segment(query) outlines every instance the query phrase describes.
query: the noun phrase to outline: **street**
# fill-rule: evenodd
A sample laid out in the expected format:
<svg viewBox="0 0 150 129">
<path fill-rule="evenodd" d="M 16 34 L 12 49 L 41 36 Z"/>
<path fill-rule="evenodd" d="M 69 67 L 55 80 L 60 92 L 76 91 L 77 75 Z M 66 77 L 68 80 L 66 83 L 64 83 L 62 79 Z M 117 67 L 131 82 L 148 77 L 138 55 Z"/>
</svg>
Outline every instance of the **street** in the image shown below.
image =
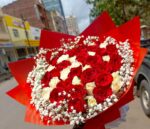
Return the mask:
<svg viewBox="0 0 150 129">
<path fill-rule="evenodd" d="M 8 96 L 4 93 L 11 89 L 17 84 L 15 80 L 12 77 L 10 80 L 0 83 L 0 129 L 70 129 L 73 127 L 69 126 L 63 126 L 57 127 L 55 126 L 47 127 L 35 125 L 28 123 L 24 122 L 25 108 L 26 107 L 24 107 L 15 101 L 13 100 Z M 150 127 L 150 119 L 145 116 L 142 110 L 139 99 L 137 97 L 134 101 L 129 104 L 130 109 L 127 115 L 127 119 L 125 123 L 124 121 L 118 128 L 113 128 L 116 129 L 149 129 Z"/>
</svg>

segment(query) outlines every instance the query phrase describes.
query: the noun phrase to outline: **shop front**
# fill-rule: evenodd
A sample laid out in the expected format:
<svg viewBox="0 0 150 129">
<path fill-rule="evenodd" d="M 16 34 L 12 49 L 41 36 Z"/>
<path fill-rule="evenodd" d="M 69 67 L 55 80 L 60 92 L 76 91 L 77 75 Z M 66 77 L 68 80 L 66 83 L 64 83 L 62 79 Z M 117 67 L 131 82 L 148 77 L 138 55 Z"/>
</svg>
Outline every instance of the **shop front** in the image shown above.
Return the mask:
<svg viewBox="0 0 150 129">
<path fill-rule="evenodd" d="M 15 49 L 12 43 L 4 43 L 0 42 L 0 67 L 6 70 L 8 70 L 8 63 L 11 62 L 16 61 L 17 60 L 16 56 Z"/>
</svg>

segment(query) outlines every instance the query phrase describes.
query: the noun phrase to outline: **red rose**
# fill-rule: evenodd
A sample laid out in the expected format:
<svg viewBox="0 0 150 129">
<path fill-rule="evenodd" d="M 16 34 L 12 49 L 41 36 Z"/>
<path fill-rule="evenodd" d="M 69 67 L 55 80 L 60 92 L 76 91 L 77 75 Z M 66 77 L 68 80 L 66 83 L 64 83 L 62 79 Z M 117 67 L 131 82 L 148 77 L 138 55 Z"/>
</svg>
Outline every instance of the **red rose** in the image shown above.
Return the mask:
<svg viewBox="0 0 150 129">
<path fill-rule="evenodd" d="M 117 53 L 117 49 L 116 46 L 111 44 L 112 45 L 108 45 L 107 48 L 106 48 L 108 53 L 112 54 L 113 53 Z"/>
<path fill-rule="evenodd" d="M 76 55 L 77 49 L 76 50 L 75 48 L 70 50 L 66 53 L 70 56 L 68 57 L 74 57 L 72 56 Z"/>
<path fill-rule="evenodd" d="M 99 55 L 96 56 L 97 60 L 97 65 L 104 63 L 103 62 L 102 57 Z"/>
<path fill-rule="evenodd" d="M 45 58 L 46 56 L 46 60 L 49 64 L 51 56 L 51 52 L 49 51 L 47 52 Z"/>
<path fill-rule="evenodd" d="M 95 46 L 89 46 L 87 47 L 88 51 L 90 51 L 97 52 L 99 47 L 98 45 L 93 45 Z"/>
<path fill-rule="evenodd" d="M 46 72 L 42 79 L 41 80 L 42 85 L 43 83 L 43 87 L 48 87 L 49 86 L 49 82 L 51 78 L 51 73 L 50 72 Z"/>
<path fill-rule="evenodd" d="M 122 60 L 121 56 L 115 53 L 111 55 L 110 56 L 110 62 L 109 62 L 112 67 L 112 72 L 118 71 L 120 68 L 122 64 L 121 65 L 121 60 Z"/>
<path fill-rule="evenodd" d="M 76 76 L 80 77 L 82 71 L 82 67 L 80 66 L 76 68 L 72 68 L 68 76 L 68 78 L 73 79 L 74 76 Z"/>
<path fill-rule="evenodd" d="M 88 56 L 88 58 L 86 60 L 86 64 L 88 64 L 92 66 L 92 67 L 96 65 L 94 64 L 97 64 L 97 56 Z M 100 59 L 100 58 L 99 57 L 99 59 Z"/>
<path fill-rule="evenodd" d="M 83 99 L 76 98 L 74 99 L 69 101 L 68 104 L 68 108 L 69 112 L 72 112 L 74 109 L 78 112 L 84 112 L 86 110 L 84 106 L 86 103 Z M 73 106 L 73 110 L 72 108 Z"/>
<path fill-rule="evenodd" d="M 104 48 L 98 48 L 97 50 L 97 54 L 101 56 L 108 54 L 107 53 L 106 49 Z"/>
<path fill-rule="evenodd" d="M 53 89 L 50 95 L 50 101 L 53 102 L 55 101 L 58 102 L 65 99 L 67 97 L 64 95 L 59 95 L 60 92 L 61 94 L 64 90 L 64 89 L 60 87 L 55 87 L 57 88 Z"/>
<path fill-rule="evenodd" d="M 72 64 L 68 61 L 62 61 L 62 62 L 56 65 L 57 69 L 61 70 L 60 71 L 67 67 L 71 65 Z"/>
<path fill-rule="evenodd" d="M 54 57 L 51 61 L 50 64 L 54 66 L 57 64 L 58 57 Z"/>
<path fill-rule="evenodd" d="M 73 86 L 70 90 L 69 93 L 71 94 L 71 98 L 79 98 L 83 99 L 87 92 L 84 88 L 83 85 L 75 85 L 77 86 Z"/>
<path fill-rule="evenodd" d="M 105 61 L 101 61 L 101 63 L 94 64 L 96 65 L 92 67 L 98 72 L 96 73 L 100 73 L 109 72 L 107 73 L 111 72 L 112 68 L 111 64 L 110 63 Z"/>
<path fill-rule="evenodd" d="M 61 87 L 62 88 L 63 87 L 64 88 L 69 85 L 67 84 L 70 83 L 68 79 L 64 80 L 66 81 L 61 80 L 57 85 L 57 87 Z"/>
<path fill-rule="evenodd" d="M 64 51 L 59 51 L 57 55 L 57 59 L 58 58 L 65 53 L 64 52 Z"/>
<path fill-rule="evenodd" d="M 83 63 L 84 65 L 86 63 L 86 59 L 87 59 L 89 55 L 88 54 L 87 49 L 83 49 L 76 51 L 78 52 L 77 55 L 77 59 L 78 61 Z"/>
<path fill-rule="evenodd" d="M 93 82 L 96 77 L 96 70 L 91 68 L 88 69 L 85 70 L 85 72 L 84 70 L 81 76 L 81 80 L 84 84 L 89 82 Z"/>
<path fill-rule="evenodd" d="M 111 96 L 112 94 L 112 89 L 110 88 L 106 88 L 106 89 L 99 87 L 95 87 L 93 91 L 94 96 L 97 102 L 100 103 L 104 102 L 104 101 L 106 98 Z"/>
<path fill-rule="evenodd" d="M 53 69 L 50 73 L 51 77 L 60 76 L 60 70 L 56 68 L 57 69 Z"/>
<path fill-rule="evenodd" d="M 70 91 L 74 86 L 72 85 L 72 81 L 69 79 L 64 80 L 66 81 L 60 81 L 57 85 L 58 89 L 59 87 L 64 89 L 68 94 Z"/>
<path fill-rule="evenodd" d="M 96 81 L 96 86 L 101 87 L 106 87 L 110 86 L 113 80 L 113 78 L 111 74 L 109 73 L 99 73 L 99 75 L 97 77 L 95 83 Z"/>
</svg>

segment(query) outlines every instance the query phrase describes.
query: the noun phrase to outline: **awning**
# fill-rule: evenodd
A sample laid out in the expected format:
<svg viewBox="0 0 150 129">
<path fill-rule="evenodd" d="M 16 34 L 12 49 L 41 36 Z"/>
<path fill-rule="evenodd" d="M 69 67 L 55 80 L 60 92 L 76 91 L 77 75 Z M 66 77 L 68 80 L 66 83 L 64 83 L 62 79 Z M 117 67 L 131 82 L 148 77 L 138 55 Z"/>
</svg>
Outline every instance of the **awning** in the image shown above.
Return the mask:
<svg viewBox="0 0 150 129">
<path fill-rule="evenodd" d="M 37 46 L 38 48 L 39 44 L 39 40 L 21 40 L 13 42 L 15 47 L 36 47 Z"/>
<path fill-rule="evenodd" d="M 31 47 L 37 46 L 38 48 L 39 44 L 39 40 L 31 40 L 27 41 L 29 40 L 25 40 L 26 45 L 29 46 L 33 46 Z"/>
</svg>

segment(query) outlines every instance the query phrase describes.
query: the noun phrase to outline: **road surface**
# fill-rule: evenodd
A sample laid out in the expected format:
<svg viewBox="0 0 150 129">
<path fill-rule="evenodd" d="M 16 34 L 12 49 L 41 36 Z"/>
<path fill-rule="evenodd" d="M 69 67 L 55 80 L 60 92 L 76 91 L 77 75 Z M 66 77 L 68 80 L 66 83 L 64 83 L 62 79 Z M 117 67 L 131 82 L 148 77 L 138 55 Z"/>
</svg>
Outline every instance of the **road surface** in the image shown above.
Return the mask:
<svg viewBox="0 0 150 129">
<path fill-rule="evenodd" d="M 28 123 L 24 122 L 25 108 L 25 107 L 19 104 L 15 101 L 6 95 L 5 92 L 6 92 L 13 88 L 17 84 L 15 80 L 13 78 L 9 80 L 1 83 L 0 84 L 0 129 L 70 129 L 73 127 L 69 126 L 54 126 L 48 127 L 35 125 Z M 150 129 L 150 119 L 145 116 L 141 108 L 141 106 L 138 98 L 137 97 L 134 101 L 129 104 L 130 109 L 127 115 L 127 120 L 124 122 L 118 127 L 112 129 Z"/>
</svg>

